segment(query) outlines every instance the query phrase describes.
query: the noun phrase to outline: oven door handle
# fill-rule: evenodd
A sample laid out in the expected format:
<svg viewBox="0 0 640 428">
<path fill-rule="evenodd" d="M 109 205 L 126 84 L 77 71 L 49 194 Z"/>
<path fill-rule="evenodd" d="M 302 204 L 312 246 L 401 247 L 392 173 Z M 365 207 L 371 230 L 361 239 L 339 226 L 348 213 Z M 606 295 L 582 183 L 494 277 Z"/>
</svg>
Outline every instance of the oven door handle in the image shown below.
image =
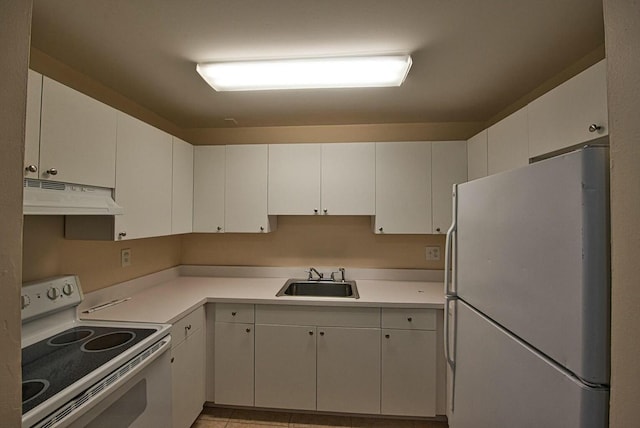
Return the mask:
<svg viewBox="0 0 640 428">
<path fill-rule="evenodd" d="M 44 419 L 37 424 L 34 428 L 49 426 L 64 422 L 64 426 L 67 426 L 88 412 L 105 398 L 122 385 L 135 376 L 154 362 L 171 347 L 171 336 L 167 335 L 151 346 L 113 371 L 108 375 L 90 387 L 85 391 Z"/>
</svg>

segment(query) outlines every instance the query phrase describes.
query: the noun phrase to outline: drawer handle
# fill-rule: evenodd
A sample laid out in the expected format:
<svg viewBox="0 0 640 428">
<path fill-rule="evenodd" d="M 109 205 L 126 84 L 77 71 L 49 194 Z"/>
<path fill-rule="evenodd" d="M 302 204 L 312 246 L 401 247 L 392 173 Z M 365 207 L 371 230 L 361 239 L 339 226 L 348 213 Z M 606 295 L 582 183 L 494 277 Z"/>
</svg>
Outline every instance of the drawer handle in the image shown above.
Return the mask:
<svg viewBox="0 0 640 428">
<path fill-rule="evenodd" d="M 385 334 L 385 338 L 388 339 L 390 338 L 390 335 L 389 334 Z"/>
<path fill-rule="evenodd" d="M 321 331 L 319 334 L 322 336 L 324 336 L 325 333 Z"/>
<path fill-rule="evenodd" d="M 313 336 L 314 332 L 313 334 L 313 331 L 309 331 L 308 334 L 311 336 Z"/>
<path fill-rule="evenodd" d="M 231 314 L 232 316 L 236 316 L 237 312 L 232 312 Z"/>
<path fill-rule="evenodd" d="M 244 330 L 248 333 L 252 331 L 251 330 L 250 328 L 246 328 L 246 330 Z"/>
<path fill-rule="evenodd" d="M 174 362 L 175 358 L 176 357 L 172 357 L 170 361 L 172 364 Z"/>
<path fill-rule="evenodd" d="M 192 326 L 190 323 L 189 325 L 185 326 L 185 333 L 190 330 L 191 330 Z"/>
<path fill-rule="evenodd" d="M 589 132 L 593 133 L 594 132 L 598 131 L 602 129 L 602 126 L 596 125 L 598 124 L 592 123 L 588 128 Z"/>
<path fill-rule="evenodd" d="M 408 317 L 407 320 L 408 322 L 412 322 L 412 317 Z"/>
</svg>

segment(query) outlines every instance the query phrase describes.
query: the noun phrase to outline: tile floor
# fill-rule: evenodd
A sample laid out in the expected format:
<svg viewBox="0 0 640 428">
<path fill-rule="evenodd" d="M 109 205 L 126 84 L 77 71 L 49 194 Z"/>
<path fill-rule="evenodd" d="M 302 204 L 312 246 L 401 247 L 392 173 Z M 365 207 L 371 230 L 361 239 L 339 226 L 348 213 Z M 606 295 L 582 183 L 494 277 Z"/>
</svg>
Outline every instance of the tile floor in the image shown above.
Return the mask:
<svg viewBox="0 0 640 428">
<path fill-rule="evenodd" d="M 285 427 L 308 428 L 335 428 L 339 427 L 372 428 L 448 428 L 447 422 L 399 419 L 373 418 L 350 416 L 323 415 L 240 409 L 206 407 L 191 428 L 264 428 Z"/>
</svg>

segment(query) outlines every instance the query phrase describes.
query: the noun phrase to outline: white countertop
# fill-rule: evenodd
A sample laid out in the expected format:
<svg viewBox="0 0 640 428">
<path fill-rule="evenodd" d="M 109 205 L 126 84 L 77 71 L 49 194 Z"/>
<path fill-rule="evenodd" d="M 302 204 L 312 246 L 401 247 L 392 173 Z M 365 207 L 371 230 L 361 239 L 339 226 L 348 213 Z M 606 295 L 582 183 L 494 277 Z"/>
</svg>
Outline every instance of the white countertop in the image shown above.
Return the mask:
<svg viewBox="0 0 640 428">
<path fill-rule="evenodd" d="M 331 306 L 374 307 L 401 307 L 442 309 L 444 305 L 443 283 L 438 282 L 377 280 L 356 280 L 360 299 L 319 297 L 275 297 L 288 278 L 270 278 L 206 277 L 184 276 L 163 282 L 131 295 L 129 300 L 94 312 L 79 314 L 82 319 L 93 320 L 173 323 L 204 303 L 216 302 L 262 304 Z"/>
</svg>

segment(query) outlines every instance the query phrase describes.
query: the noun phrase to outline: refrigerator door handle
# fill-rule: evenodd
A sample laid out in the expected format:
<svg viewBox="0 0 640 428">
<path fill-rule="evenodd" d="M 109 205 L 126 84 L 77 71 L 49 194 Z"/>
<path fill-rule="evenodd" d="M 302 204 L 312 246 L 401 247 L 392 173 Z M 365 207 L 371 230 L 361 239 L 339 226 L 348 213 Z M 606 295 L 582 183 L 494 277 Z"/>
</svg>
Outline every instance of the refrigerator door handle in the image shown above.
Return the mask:
<svg viewBox="0 0 640 428">
<path fill-rule="evenodd" d="M 445 296 L 444 327 L 444 338 L 445 342 L 444 347 L 445 357 L 448 364 L 452 371 L 455 371 L 455 352 L 451 354 L 450 339 L 450 303 L 457 301 L 459 297 L 452 295 Z M 455 343 L 455 337 L 454 339 L 454 345 Z"/>
<path fill-rule="evenodd" d="M 455 291 L 449 287 L 452 282 L 453 276 L 452 274 L 454 266 L 453 265 L 453 250 L 454 238 L 457 228 L 457 200 L 456 196 L 457 192 L 457 184 L 454 184 L 452 194 L 452 223 L 446 234 L 445 251 L 445 255 L 444 292 L 446 296 L 455 295 Z"/>
</svg>

